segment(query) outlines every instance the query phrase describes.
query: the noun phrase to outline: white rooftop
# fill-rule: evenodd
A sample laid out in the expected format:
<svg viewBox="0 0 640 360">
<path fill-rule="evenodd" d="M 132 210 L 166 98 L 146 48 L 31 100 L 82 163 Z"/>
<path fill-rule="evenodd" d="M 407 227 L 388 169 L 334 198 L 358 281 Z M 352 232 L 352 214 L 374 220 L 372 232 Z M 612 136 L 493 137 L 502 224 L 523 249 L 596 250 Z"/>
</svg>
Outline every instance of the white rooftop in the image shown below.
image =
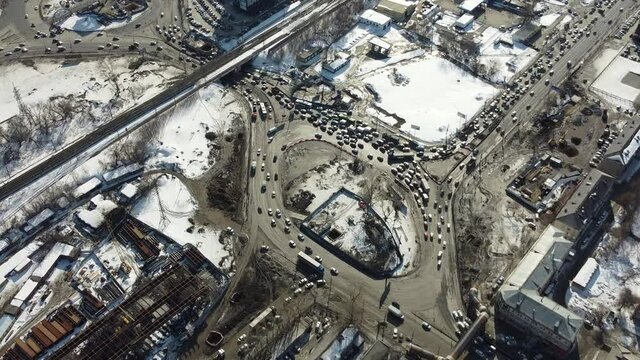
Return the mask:
<svg viewBox="0 0 640 360">
<path fill-rule="evenodd" d="M 105 216 L 111 211 L 118 206 L 110 200 L 103 200 L 96 203 L 95 202 L 96 208 L 91 210 L 84 209 L 78 212 L 77 217 L 83 222 L 92 228 L 97 229 L 103 224 L 105 220 Z"/>
<path fill-rule="evenodd" d="M 469 14 L 465 14 L 461 16 L 460 16 L 455 23 L 455 26 L 461 28 L 465 28 L 474 21 L 475 17 L 473 15 Z"/>
<path fill-rule="evenodd" d="M 136 163 L 128 165 L 119 167 L 113 170 L 107 172 L 103 174 L 103 178 L 107 183 L 113 180 L 136 172 L 143 168 L 143 166 L 139 164 Z"/>
<path fill-rule="evenodd" d="M 138 192 L 138 187 L 132 184 L 128 183 L 121 187 L 120 193 L 124 196 L 130 199 L 134 197 Z"/>
<path fill-rule="evenodd" d="M 470 12 L 474 10 L 480 5 L 486 1 L 484 0 L 466 0 L 458 7 L 461 9 L 466 12 Z"/>
<path fill-rule="evenodd" d="M 42 261 L 38 265 L 32 274 L 31 277 L 33 280 L 38 281 L 42 280 L 49 272 L 61 256 L 70 256 L 74 248 L 74 247 L 68 244 L 61 243 L 57 242 L 52 248 Z"/>
<path fill-rule="evenodd" d="M 380 38 L 378 37 L 373 37 L 369 42 L 374 45 L 378 46 L 383 49 L 390 49 L 392 45 L 386 42 Z"/>
<path fill-rule="evenodd" d="M 582 288 L 586 288 L 593 275 L 598 268 L 599 265 L 595 259 L 590 257 L 585 263 L 573 280 L 572 283 Z"/>
<path fill-rule="evenodd" d="M 94 190 L 101 185 L 101 181 L 98 178 L 94 177 L 89 180 L 81 185 L 72 192 L 72 197 L 77 198 L 81 197 Z"/>
<path fill-rule="evenodd" d="M 29 231 L 34 228 L 37 227 L 44 222 L 51 218 L 54 214 L 54 213 L 51 209 L 47 208 L 38 213 L 38 214 L 27 221 L 27 226 L 25 227 L 25 231 Z"/>
<path fill-rule="evenodd" d="M 363 20 L 380 25 L 383 25 L 391 21 L 391 18 L 372 9 L 367 9 L 369 10 L 364 11 L 360 17 Z"/>
</svg>

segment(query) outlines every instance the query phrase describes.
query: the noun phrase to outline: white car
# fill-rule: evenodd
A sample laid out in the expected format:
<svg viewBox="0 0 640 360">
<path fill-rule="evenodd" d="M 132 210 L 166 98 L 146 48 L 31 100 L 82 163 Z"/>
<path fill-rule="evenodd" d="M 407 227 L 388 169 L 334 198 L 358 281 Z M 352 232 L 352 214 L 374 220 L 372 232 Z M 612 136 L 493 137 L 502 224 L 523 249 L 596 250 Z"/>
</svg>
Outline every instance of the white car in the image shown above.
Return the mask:
<svg viewBox="0 0 640 360">
<path fill-rule="evenodd" d="M 395 340 L 398 336 L 398 330 L 399 329 L 395 328 L 393 330 L 393 337 Z"/>
<path fill-rule="evenodd" d="M 334 267 L 333 266 L 330 270 L 330 272 L 333 276 L 337 276 L 339 273 L 339 271 Z"/>
<path fill-rule="evenodd" d="M 295 248 L 296 247 L 296 243 L 292 240 L 289 241 L 289 245 L 291 248 Z"/>
<path fill-rule="evenodd" d="M 441 242 L 442 240 L 442 234 L 438 234 L 438 242 Z"/>
<path fill-rule="evenodd" d="M 265 164 L 263 161 L 261 165 L 261 170 L 264 171 L 265 169 Z"/>
<path fill-rule="evenodd" d="M 294 296 L 295 294 L 296 296 L 300 294 L 302 291 L 302 289 L 301 288 L 297 288 L 294 292 Z"/>
<path fill-rule="evenodd" d="M 317 255 L 316 254 L 315 259 L 318 263 L 322 263 L 323 260 L 322 257 L 321 257 Z"/>
<path fill-rule="evenodd" d="M 442 242 L 442 245 L 443 249 L 446 249 L 446 240 Z"/>
<path fill-rule="evenodd" d="M 303 234 L 299 233 L 298 236 L 298 240 L 300 241 L 304 241 L 305 238 Z"/>
<path fill-rule="evenodd" d="M 272 191 L 271 196 L 273 198 L 277 197 L 276 196 L 276 195 L 275 191 Z"/>
<path fill-rule="evenodd" d="M 439 251 L 437 255 L 437 258 L 440 259 L 441 259 L 443 255 L 443 251 Z"/>
<path fill-rule="evenodd" d="M 267 212 L 269 216 L 272 216 L 273 215 L 273 211 L 270 207 Z"/>
<path fill-rule="evenodd" d="M 276 217 L 279 218 L 283 215 L 282 214 L 280 210 L 281 209 L 276 209 L 275 214 Z"/>
<path fill-rule="evenodd" d="M 267 173 L 266 175 L 266 179 L 268 182 L 271 178 L 271 177 L 270 173 Z"/>
<path fill-rule="evenodd" d="M 288 297 L 286 298 L 285 298 L 284 302 L 285 300 L 285 304 L 286 303 L 290 302 L 292 299 L 292 297 Z"/>
</svg>

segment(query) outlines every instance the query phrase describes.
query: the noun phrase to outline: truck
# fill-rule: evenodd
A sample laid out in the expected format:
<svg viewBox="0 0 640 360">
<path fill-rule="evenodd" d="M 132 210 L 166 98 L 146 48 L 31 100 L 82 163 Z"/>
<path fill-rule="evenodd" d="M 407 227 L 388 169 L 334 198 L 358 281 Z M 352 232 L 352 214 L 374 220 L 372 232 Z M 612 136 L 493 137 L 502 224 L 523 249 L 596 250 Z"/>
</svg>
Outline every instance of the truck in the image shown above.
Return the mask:
<svg viewBox="0 0 640 360">
<path fill-rule="evenodd" d="M 251 176 L 255 176 L 256 170 L 256 165 L 257 165 L 256 161 L 253 161 L 251 162 L 251 166 L 250 170 Z"/>
<path fill-rule="evenodd" d="M 319 274 L 323 274 L 324 272 L 324 267 L 319 262 L 312 258 L 304 252 L 300 251 L 298 254 L 298 263 L 302 264 L 310 268 Z"/>
<path fill-rule="evenodd" d="M 260 102 L 260 113 L 264 120 L 265 117 L 266 119 L 267 114 L 267 110 L 265 105 L 264 102 Z"/>
<path fill-rule="evenodd" d="M 397 307 L 392 304 L 393 305 L 389 305 L 388 310 L 389 315 L 391 315 L 393 316 L 399 320 L 403 321 L 404 319 L 404 315 Z"/>
</svg>

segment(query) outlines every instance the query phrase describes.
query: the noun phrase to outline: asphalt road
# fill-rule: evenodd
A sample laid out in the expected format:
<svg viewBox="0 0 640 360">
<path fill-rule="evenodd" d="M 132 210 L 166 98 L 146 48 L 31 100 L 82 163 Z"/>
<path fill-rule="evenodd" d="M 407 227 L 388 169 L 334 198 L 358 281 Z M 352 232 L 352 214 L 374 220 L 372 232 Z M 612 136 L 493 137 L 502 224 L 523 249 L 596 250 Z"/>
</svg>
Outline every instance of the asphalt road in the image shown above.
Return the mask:
<svg viewBox="0 0 640 360">
<path fill-rule="evenodd" d="M 406 317 L 404 323 L 397 325 L 399 332 L 413 338 L 416 343 L 444 354 L 448 353 L 455 343 L 454 325 L 449 312 L 462 307 L 455 264 L 452 259 L 453 253 L 450 246 L 445 253 L 442 269 L 438 270 L 436 256 L 442 245 L 437 242 L 425 241 L 420 237 L 419 267 L 406 276 L 384 280 L 371 278 L 342 261 L 311 240 L 297 241 L 298 229 L 292 225 L 290 234 L 285 232 L 284 217 L 301 218 L 299 214 L 292 214 L 284 208 L 282 184 L 274 180 L 274 175 L 280 172 L 280 160 L 273 162 L 274 155 L 281 159 L 285 156 L 280 147 L 305 139 L 312 139 L 314 133 L 320 131 L 306 121 L 296 120 L 275 136 L 272 143 L 268 143 L 267 132 L 283 114 L 288 115 L 288 111 L 256 87 L 252 94 L 273 107 L 273 119 L 259 120 L 251 124 L 251 141 L 247 166 L 254 160 L 258 163 L 255 176 L 249 178 L 248 235 L 253 241 L 249 243 L 250 249 L 244 253 L 250 253 L 262 244 L 258 239 L 264 239 L 264 243 L 272 247 L 272 251 L 280 254 L 292 264 L 296 264 L 298 251 L 309 245 L 315 254 L 321 256 L 326 270 L 325 278 L 331 285 L 333 293 L 340 293 L 343 299 L 348 299 L 358 290 L 363 313 L 361 326 L 365 332 L 375 335 L 378 331 L 378 323 L 385 321 L 387 313 L 386 307 L 394 300 L 399 302 Z M 358 157 L 391 175 L 389 164 L 376 161 L 377 156 L 387 157 L 373 149 L 370 144 L 364 143 L 365 148 L 359 151 Z M 408 194 L 407 205 L 413 215 L 417 233 L 421 234 L 422 216 L 412 197 Z M 441 205 L 445 200 L 439 195 L 438 184 L 432 183 L 432 199 L 428 211 L 433 213 L 435 219 L 439 215 L 432 205 L 434 199 Z M 393 323 L 381 330 L 380 336 L 392 342 Z M 268 208 L 282 210 L 283 216 L 279 219 L 267 214 Z M 347 313 L 350 304 L 341 302 L 331 305 Z M 443 224 L 443 240 L 452 243 L 454 232 L 447 233 Z M 421 323 L 426 320 L 433 325 L 432 332 L 425 332 L 421 327 Z M 445 223 L 452 222 L 450 209 L 443 212 Z M 339 269 L 340 273 L 337 277 L 330 276 L 328 269 L 332 267 Z M 336 138 L 323 133 L 323 140 L 336 144 Z M 325 288 L 318 298 L 320 302 L 327 301 Z M 289 240 L 294 240 L 297 246 L 292 249 L 289 245 Z M 260 191 L 264 180 L 267 185 L 266 192 Z M 368 153 L 374 154 L 374 160 L 367 160 Z M 271 226 L 271 218 L 276 219 L 276 227 Z M 265 162 L 265 171 L 261 170 L 261 162 Z M 434 221 L 432 231 L 437 234 Z M 268 172 L 271 180 L 265 180 Z M 350 152 L 343 157 L 351 157 Z M 342 151 L 349 151 L 348 146 Z"/>
</svg>

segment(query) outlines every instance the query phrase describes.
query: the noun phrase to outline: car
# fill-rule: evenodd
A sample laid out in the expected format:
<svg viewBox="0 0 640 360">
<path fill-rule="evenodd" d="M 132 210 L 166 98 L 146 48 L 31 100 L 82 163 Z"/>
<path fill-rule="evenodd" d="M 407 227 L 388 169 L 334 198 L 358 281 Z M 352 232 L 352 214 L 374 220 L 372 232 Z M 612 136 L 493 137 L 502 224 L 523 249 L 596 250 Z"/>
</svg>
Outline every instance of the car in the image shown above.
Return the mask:
<svg viewBox="0 0 640 360">
<path fill-rule="evenodd" d="M 288 297 L 284 299 L 285 303 L 287 303 L 291 301 L 292 299 L 292 297 Z"/>
<path fill-rule="evenodd" d="M 317 255 L 316 254 L 315 259 L 318 263 L 322 263 L 323 260 L 322 257 L 321 257 Z"/>
<path fill-rule="evenodd" d="M 276 217 L 279 218 L 283 215 L 282 214 L 280 210 L 281 209 L 276 209 L 275 214 Z"/>
<path fill-rule="evenodd" d="M 308 280 L 306 277 L 299 280 L 298 286 L 301 287 L 305 285 L 308 281 Z"/>
<path fill-rule="evenodd" d="M 446 243 L 447 245 L 446 240 L 442 242 L 442 245 L 443 249 L 446 249 Z"/>
<path fill-rule="evenodd" d="M 428 322 L 424 321 L 423 321 L 421 325 L 424 330 L 426 331 L 430 331 L 432 327 Z"/>
<path fill-rule="evenodd" d="M 271 227 L 275 227 L 276 226 L 276 222 L 275 219 L 271 219 Z"/>
<path fill-rule="evenodd" d="M 437 268 L 440 269 L 442 265 L 442 260 L 438 260 L 437 264 Z"/>
<path fill-rule="evenodd" d="M 47 47 L 46 49 L 45 47 L 45 53 L 50 53 L 51 52 L 51 48 Z"/>
<path fill-rule="evenodd" d="M 394 339 L 398 338 L 398 330 L 399 329 L 395 328 L 393 330 L 393 337 Z"/>
<path fill-rule="evenodd" d="M 313 282 L 308 282 L 305 286 L 306 289 L 309 290 L 312 288 L 313 288 L 314 284 Z"/>
<path fill-rule="evenodd" d="M 261 152 L 261 148 L 258 148 L 257 152 L 257 156 L 260 156 Z"/>
<path fill-rule="evenodd" d="M 272 216 L 273 215 L 273 211 L 270 207 L 267 212 L 269 216 Z"/>
<path fill-rule="evenodd" d="M 330 270 L 331 275 L 335 276 L 339 275 L 339 271 L 334 267 L 333 266 Z"/>
<path fill-rule="evenodd" d="M 300 241 L 304 241 L 305 238 L 303 234 L 301 233 L 299 233 L 298 236 L 298 240 Z"/>
<path fill-rule="evenodd" d="M 443 255 L 443 251 L 439 251 L 437 255 L 437 258 L 440 259 L 441 259 Z"/>
<path fill-rule="evenodd" d="M 451 228 L 451 224 L 449 223 L 447 223 L 447 232 L 450 232 Z"/>
<path fill-rule="evenodd" d="M 266 163 L 262 162 L 261 167 L 261 171 L 264 171 L 265 169 L 265 164 Z"/>
<path fill-rule="evenodd" d="M 97 50 L 104 50 L 104 46 L 101 45 L 97 47 Z"/>
<path fill-rule="evenodd" d="M 326 285 L 326 281 L 322 279 L 320 279 L 316 281 L 316 286 L 318 287 L 322 287 Z"/>
<path fill-rule="evenodd" d="M 289 245 L 291 248 L 295 248 L 296 247 L 296 243 L 292 240 L 289 241 Z"/>
<path fill-rule="evenodd" d="M 291 225 L 291 221 L 290 218 L 285 218 L 285 223 L 288 227 L 289 226 Z"/>
<path fill-rule="evenodd" d="M 4 56 L 11 56 L 13 53 L 10 51 L 9 51 L 5 53 Z"/>
<path fill-rule="evenodd" d="M 294 292 L 295 297 L 296 296 L 299 295 L 302 291 L 302 289 L 301 288 L 297 288 Z"/>
<path fill-rule="evenodd" d="M 266 175 L 266 179 L 268 182 L 271 178 L 271 177 L 270 173 L 267 173 Z"/>
<path fill-rule="evenodd" d="M 276 195 L 275 191 L 272 191 L 271 196 L 273 198 L 277 197 L 276 196 Z"/>
<path fill-rule="evenodd" d="M 277 154 L 276 156 L 275 154 L 273 158 L 273 163 L 276 163 L 278 158 Z"/>
</svg>

